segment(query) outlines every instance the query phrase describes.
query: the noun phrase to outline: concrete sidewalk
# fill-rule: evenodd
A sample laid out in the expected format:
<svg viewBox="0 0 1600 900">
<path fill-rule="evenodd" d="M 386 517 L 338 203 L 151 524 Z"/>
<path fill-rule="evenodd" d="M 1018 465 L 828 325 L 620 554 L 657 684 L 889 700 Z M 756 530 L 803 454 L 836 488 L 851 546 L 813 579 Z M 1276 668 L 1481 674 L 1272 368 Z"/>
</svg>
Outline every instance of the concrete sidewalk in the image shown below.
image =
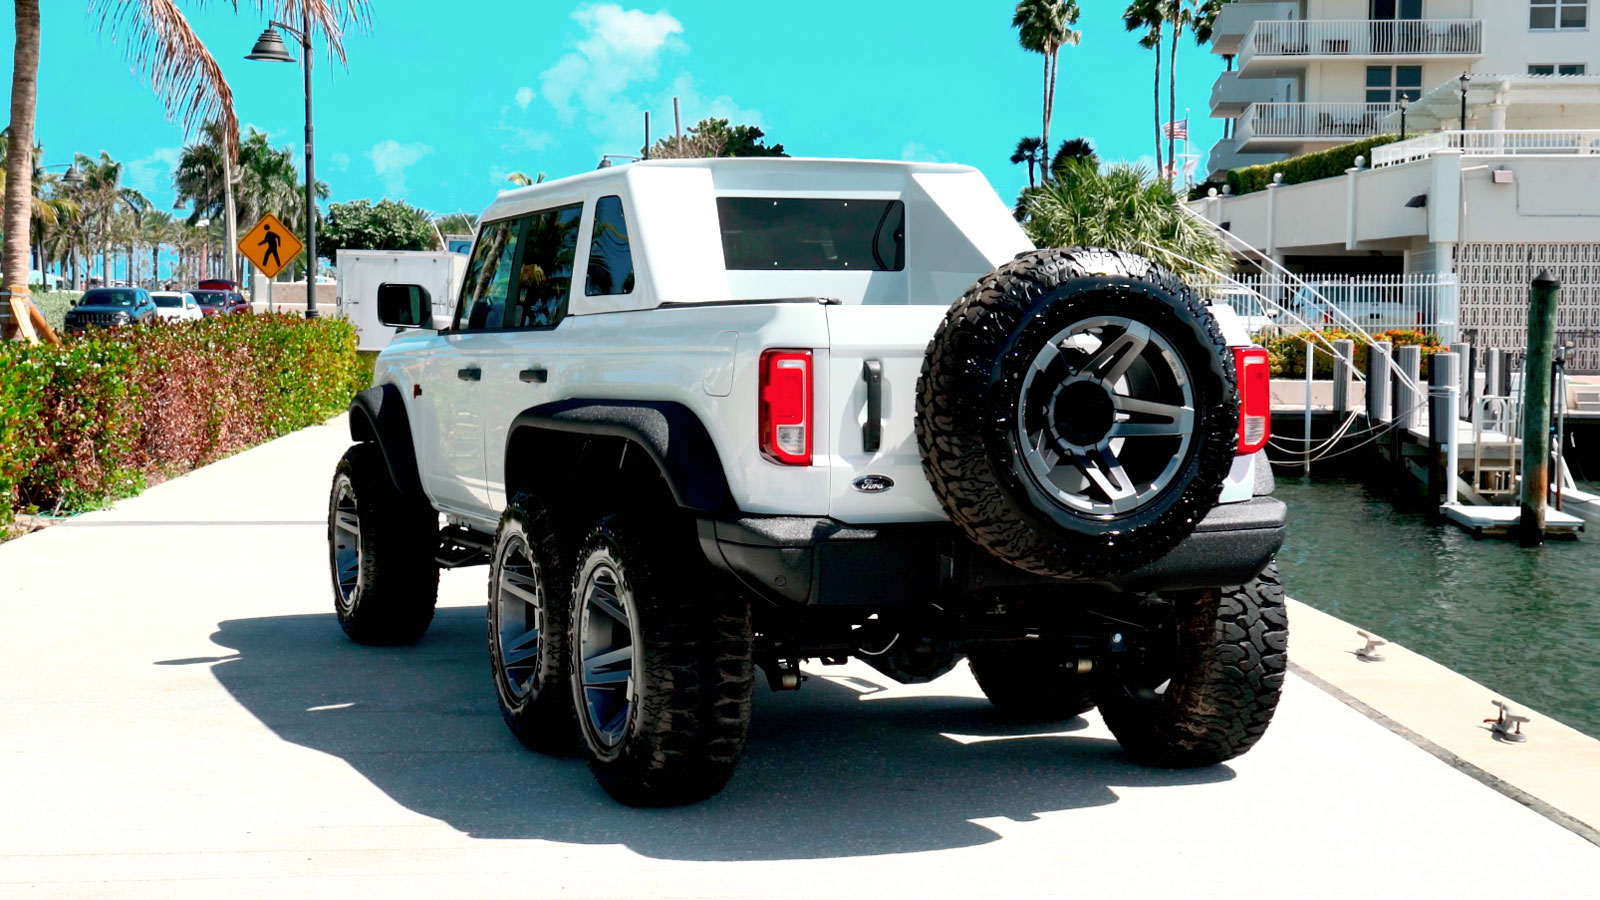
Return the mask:
<svg viewBox="0 0 1600 900">
<path fill-rule="evenodd" d="M 347 438 L 341 420 L 243 453 L 102 511 L 0 546 L 0 895 L 22 897 L 443 896 L 704 897 L 971 897 L 1061 895 L 1395 896 L 1442 895 L 1592 896 L 1600 873 L 1600 849 L 1454 769 L 1299 678 L 1291 678 L 1277 722 L 1257 750 L 1225 766 L 1178 773 L 1127 763 L 1095 714 L 1041 730 L 996 723 L 964 667 L 929 686 L 898 687 L 864 666 L 821 669 L 800 693 L 759 695 L 748 751 L 729 789 L 704 804 L 675 810 L 631 810 L 612 803 L 577 758 L 553 759 L 524 751 L 499 721 L 483 640 L 484 569 L 446 573 L 436 625 L 416 647 L 377 650 L 348 643 L 332 618 L 323 523 L 327 485 Z"/>
</svg>

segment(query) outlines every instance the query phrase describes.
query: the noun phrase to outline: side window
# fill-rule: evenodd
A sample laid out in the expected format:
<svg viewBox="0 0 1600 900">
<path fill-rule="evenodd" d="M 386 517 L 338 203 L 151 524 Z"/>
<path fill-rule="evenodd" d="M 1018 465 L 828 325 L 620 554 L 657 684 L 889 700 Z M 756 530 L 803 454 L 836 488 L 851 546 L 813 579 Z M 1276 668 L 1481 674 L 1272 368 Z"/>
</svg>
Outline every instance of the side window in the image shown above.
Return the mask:
<svg viewBox="0 0 1600 900">
<path fill-rule="evenodd" d="M 519 267 L 515 298 L 508 311 L 504 327 L 521 328 L 551 327 L 557 324 L 566 315 L 582 209 L 580 204 L 535 213 L 528 221 Z"/>
<path fill-rule="evenodd" d="M 462 302 L 458 308 L 455 325 L 457 329 L 494 329 L 504 327 L 506 305 L 514 271 L 514 262 L 524 219 L 500 221 L 484 225 L 463 281 Z"/>
<path fill-rule="evenodd" d="M 631 253 L 621 198 L 613 195 L 600 198 L 595 208 L 585 292 L 587 296 L 631 294 L 635 282 Z"/>
</svg>

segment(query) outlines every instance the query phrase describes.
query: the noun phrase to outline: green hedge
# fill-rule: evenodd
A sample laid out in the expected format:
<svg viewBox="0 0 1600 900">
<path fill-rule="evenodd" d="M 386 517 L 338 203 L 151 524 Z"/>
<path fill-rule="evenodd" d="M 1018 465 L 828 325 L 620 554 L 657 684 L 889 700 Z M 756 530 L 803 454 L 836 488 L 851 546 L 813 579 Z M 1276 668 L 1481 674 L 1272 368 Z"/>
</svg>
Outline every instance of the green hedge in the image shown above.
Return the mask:
<svg viewBox="0 0 1600 900">
<path fill-rule="evenodd" d="M 32 301 L 52 328 L 58 332 L 62 330 L 66 313 L 82 293 L 77 291 L 60 291 L 50 292 L 34 290 L 31 295 Z"/>
<path fill-rule="evenodd" d="M 1373 148 L 1398 141 L 1398 135 L 1381 135 L 1322 151 L 1299 156 L 1278 162 L 1230 170 L 1225 177 L 1235 196 L 1265 189 L 1270 184 L 1275 173 L 1283 173 L 1283 184 L 1294 184 L 1319 180 L 1343 174 L 1354 165 L 1355 156 L 1365 156 L 1370 163 Z"/>
<path fill-rule="evenodd" d="M 68 512 L 87 510 L 269 439 L 321 421 L 345 409 L 352 395 L 369 383 L 371 370 L 357 355 L 354 329 L 344 320 L 307 320 L 293 316 L 226 316 L 195 322 L 115 329 L 67 339 L 63 347 L 7 342 L 0 345 L 0 525 L 21 511 Z"/>
<path fill-rule="evenodd" d="M 1268 351 L 1272 377 L 1303 378 L 1305 374 L 1305 344 L 1311 333 L 1303 331 L 1299 333 L 1261 339 L 1260 342 Z M 1447 350 L 1437 336 L 1414 330 L 1395 329 L 1371 334 L 1374 341 L 1389 341 L 1393 346 L 1418 345 L 1422 348 L 1422 377 L 1427 378 L 1431 355 Z M 1369 348 L 1359 336 L 1336 329 L 1320 332 L 1329 341 L 1351 339 L 1355 341 L 1354 364 L 1357 371 L 1364 372 Z M 1333 359 L 1327 345 L 1318 341 L 1313 378 L 1331 379 L 1333 375 Z"/>
</svg>

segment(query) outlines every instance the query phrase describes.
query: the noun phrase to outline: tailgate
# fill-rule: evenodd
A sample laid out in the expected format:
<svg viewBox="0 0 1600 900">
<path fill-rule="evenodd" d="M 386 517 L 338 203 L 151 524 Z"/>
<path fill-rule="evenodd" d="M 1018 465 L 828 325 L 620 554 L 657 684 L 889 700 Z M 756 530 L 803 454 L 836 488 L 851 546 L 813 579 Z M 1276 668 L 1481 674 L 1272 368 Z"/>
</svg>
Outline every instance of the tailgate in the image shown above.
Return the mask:
<svg viewBox="0 0 1600 900">
<path fill-rule="evenodd" d="M 829 331 L 827 392 L 825 414 L 829 417 L 830 515 L 844 522 L 877 523 L 942 520 L 944 515 L 923 474 L 914 432 L 917 382 L 926 348 L 947 308 L 939 305 L 835 305 L 826 307 Z M 878 363 L 881 371 L 881 439 L 877 451 L 864 450 L 864 426 L 868 423 L 869 392 L 863 373 L 868 360 Z M 856 486 L 867 475 L 880 476 L 867 482 L 868 491 Z M 882 489 L 886 478 L 893 486 Z"/>
</svg>

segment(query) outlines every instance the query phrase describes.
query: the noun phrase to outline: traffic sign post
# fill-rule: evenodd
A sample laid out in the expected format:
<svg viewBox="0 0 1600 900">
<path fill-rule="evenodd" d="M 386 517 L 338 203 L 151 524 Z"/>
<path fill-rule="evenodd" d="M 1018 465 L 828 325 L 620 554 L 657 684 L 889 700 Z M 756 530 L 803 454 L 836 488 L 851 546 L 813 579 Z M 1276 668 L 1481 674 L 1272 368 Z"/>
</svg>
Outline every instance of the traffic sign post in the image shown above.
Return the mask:
<svg viewBox="0 0 1600 900">
<path fill-rule="evenodd" d="M 275 216 L 270 212 L 264 214 L 239 242 L 238 249 L 268 280 L 267 312 L 271 312 L 271 281 L 305 248 L 297 236 Z M 308 304 L 314 301 L 315 278 L 307 277 Z"/>
</svg>

